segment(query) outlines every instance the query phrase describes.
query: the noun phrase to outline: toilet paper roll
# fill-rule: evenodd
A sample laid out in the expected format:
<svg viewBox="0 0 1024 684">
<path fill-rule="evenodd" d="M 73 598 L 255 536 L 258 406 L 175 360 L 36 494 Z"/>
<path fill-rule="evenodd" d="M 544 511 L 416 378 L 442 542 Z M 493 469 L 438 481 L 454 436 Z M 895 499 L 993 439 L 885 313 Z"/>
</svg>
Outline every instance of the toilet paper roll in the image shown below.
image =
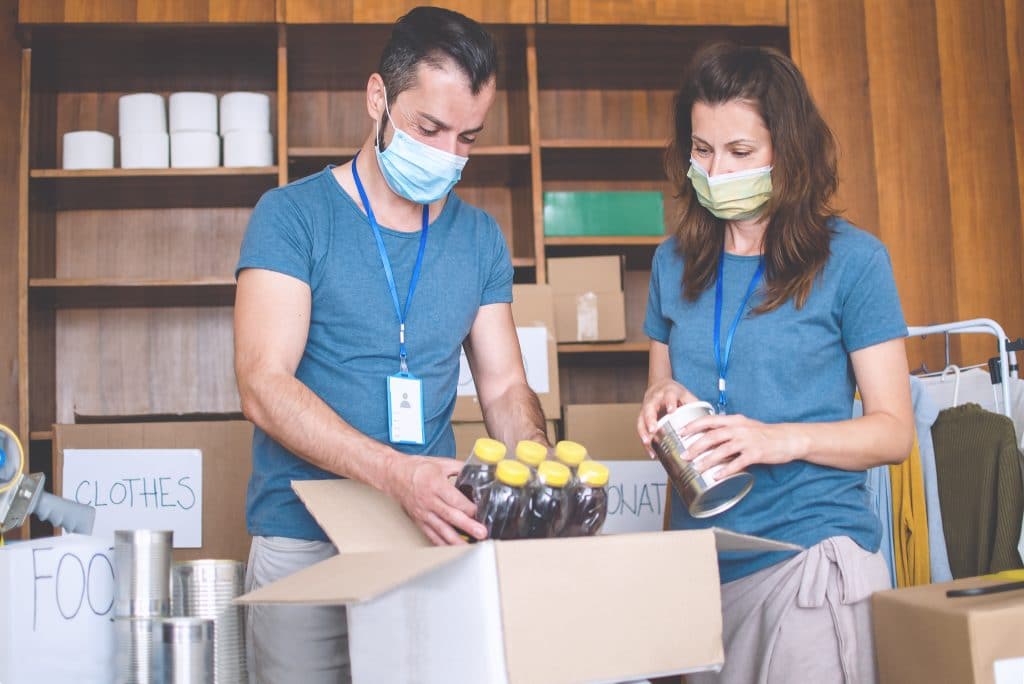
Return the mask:
<svg viewBox="0 0 1024 684">
<path fill-rule="evenodd" d="M 67 169 L 108 169 L 113 168 L 114 156 L 114 137 L 101 131 L 76 131 L 65 133 L 62 138 L 62 168 Z"/>
<path fill-rule="evenodd" d="M 121 168 L 167 168 L 169 164 L 169 137 L 167 133 L 127 133 L 120 136 L 120 162 Z"/>
<path fill-rule="evenodd" d="M 220 131 L 222 135 L 229 132 L 241 130 L 256 131 L 270 131 L 270 98 L 267 94 L 252 92 L 233 92 L 223 95 L 220 102 Z"/>
<path fill-rule="evenodd" d="M 119 135 L 135 132 L 144 132 L 167 133 L 166 113 L 163 96 L 152 93 L 137 93 L 121 96 L 118 101 Z"/>
<path fill-rule="evenodd" d="M 170 133 L 171 167 L 179 168 L 218 167 L 220 160 L 220 138 L 216 133 L 192 131 Z"/>
<path fill-rule="evenodd" d="M 271 133 L 264 131 L 251 131 L 241 130 L 224 133 L 224 167 L 271 166 L 273 157 L 273 139 Z"/>
<path fill-rule="evenodd" d="M 170 95 L 169 108 L 170 132 L 193 131 L 218 132 L 218 122 L 217 111 L 217 97 L 214 93 L 196 92 L 178 92 Z"/>
</svg>

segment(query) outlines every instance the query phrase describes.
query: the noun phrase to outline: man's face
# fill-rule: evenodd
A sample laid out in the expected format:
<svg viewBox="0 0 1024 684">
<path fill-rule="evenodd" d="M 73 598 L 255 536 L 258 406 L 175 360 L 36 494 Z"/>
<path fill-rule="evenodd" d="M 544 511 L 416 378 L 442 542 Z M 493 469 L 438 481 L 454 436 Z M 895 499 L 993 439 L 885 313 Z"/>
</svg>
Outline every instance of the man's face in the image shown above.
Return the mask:
<svg viewBox="0 0 1024 684">
<path fill-rule="evenodd" d="M 385 113 L 382 80 L 377 97 L 371 80 L 371 117 L 376 111 L 377 121 L 382 119 L 383 149 L 392 140 L 395 125 L 411 137 L 437 149 L 462 156 L 468 156 L 477 137 L 483 129 L 485 117 L 495 98 L 496 86 L 493 78 L 473 95 L 468 77 L 453 63 L 447 61 L 441 69 L 421 61 L 417 66 L 417 76 L 412 87 L 402 92 L 390 105 L 391 126 Z"/>
</svg>

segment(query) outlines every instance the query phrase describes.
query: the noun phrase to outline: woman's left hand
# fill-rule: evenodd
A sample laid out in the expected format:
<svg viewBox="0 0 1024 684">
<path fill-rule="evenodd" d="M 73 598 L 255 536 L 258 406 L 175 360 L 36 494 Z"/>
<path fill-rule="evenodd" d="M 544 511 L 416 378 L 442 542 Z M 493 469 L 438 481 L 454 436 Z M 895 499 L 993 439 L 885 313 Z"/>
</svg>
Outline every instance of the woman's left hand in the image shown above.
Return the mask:
<svg viewBox="0 0 1024 684">
<path fill-rule="evenodd" d="M 716 479 L 721 479 L 740 471 L 752 464 L 779 464 L 788 462 L 800 456 L 802 440 L 795 426 L 787 424 L 767 424 L 739 415 L 715 415 L 701 418 L 689 423 L 680 433 L 683 438 L 703 432 L 704 434 L 687 449 L 685 457 L 689 462 L 700 457 L 694 465 L 701 473 L 721 463 L 725 463 L 721 472 L 716 475 Z"/>
</svg>

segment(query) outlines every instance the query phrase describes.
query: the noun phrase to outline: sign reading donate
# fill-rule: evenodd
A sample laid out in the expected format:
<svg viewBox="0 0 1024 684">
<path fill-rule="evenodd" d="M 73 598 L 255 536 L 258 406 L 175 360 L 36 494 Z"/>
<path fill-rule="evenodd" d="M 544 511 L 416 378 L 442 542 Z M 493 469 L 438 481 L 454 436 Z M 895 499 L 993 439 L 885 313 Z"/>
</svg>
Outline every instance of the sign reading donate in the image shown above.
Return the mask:
<svg viewBox="0 0 1024 684">
<path fill-rule="evenodd" d="M 94 507 L 97 511 L 93 535 L 113 540 L 114 530 L 156 529 L 173 531 L 175 548 L 198 548 L 202 546 L 202 452 L 197 449 L 64 449 L 63 496 Z"/>
<path fill-rule="evenodd" d="M 601 534 L 612 534 L 634 532 L 659 531 L 663 529 L 664 511 L 668 501 L 667 475 L 660 462 L 647 460 L 631 460 L 627 461 L 605 461 L 611 474 L 607 488 L 608 500 L 608 514 Z"/>
</svg>

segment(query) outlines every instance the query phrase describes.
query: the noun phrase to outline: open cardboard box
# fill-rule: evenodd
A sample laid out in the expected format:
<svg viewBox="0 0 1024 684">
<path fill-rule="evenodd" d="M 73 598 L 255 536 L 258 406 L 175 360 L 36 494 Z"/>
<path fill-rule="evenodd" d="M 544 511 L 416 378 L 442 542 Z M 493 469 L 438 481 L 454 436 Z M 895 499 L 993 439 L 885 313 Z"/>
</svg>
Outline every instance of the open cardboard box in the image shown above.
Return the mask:
<svg viewBox="0 0 1024 684">
<path fill-rule="evenodd" d="M 485 542 L 457 547 L 433 547 L 395 501 L 367 486 L 350 480 L 294 482 L 294 488 L 341 554 L 241 597 L 241 603 L 347 604 L 353 679 L 357 682 L 519 683 L 606 682 L 720 668 L 723 661 L 721 613 L 716 551 L 800 550 L 794 546 L 719 530 L 643 533 L 580 538 Z"/>
</svg>

